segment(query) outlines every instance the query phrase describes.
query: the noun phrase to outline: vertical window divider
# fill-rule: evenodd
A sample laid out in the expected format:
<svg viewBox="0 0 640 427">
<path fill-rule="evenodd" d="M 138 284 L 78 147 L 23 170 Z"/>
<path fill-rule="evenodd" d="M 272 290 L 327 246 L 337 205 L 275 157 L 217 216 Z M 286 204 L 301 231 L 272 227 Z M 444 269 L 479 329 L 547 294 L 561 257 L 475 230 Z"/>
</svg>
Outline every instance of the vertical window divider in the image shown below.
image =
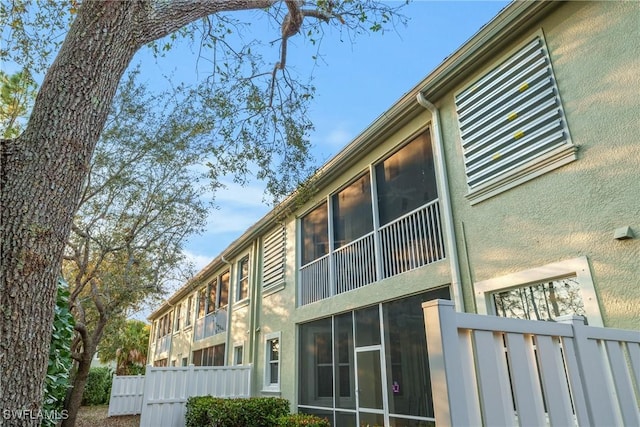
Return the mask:
<svg viewBox="0 0 640 427">
<path fill-rule="evenodd" d="M 329 293 L 331 297 L 337 294 L 338 290 L 336 289 L 337 283 L 337 279 L 335 273 L 334 241 L 334 234 L 333 211 L 334 210 L 333 203 L 333 198 L 330 194 L 327 198 L 327 211 L 328 233 L 328 241 L 329 249 L 328 247 L 329 279 Z"/>
<path fill-rule="evenodd" d="M 379 231 L 380 226 L 379 221 L 378 209 L 377 186 L 377 182 L 374 164 L 369 164 L 369 171 L 371 183 L 370 187 L 371 191 L 371 199 L 373 214 L 373 229 L 374 251 L 376 281 L 379 281 L 383 279 L 381 238 Z"/>
</svg>

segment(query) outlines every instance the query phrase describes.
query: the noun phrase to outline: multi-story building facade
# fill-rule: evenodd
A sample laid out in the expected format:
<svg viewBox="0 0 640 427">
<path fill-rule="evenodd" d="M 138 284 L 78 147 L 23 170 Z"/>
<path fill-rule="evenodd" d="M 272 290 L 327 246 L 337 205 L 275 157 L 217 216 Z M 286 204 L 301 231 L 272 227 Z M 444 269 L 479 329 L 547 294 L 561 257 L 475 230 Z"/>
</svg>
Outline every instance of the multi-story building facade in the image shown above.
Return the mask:
<svg viewBox="0 0 640 427">
<path fill-rule="evenodd" d="M 640 330 L 640 140 L 640 45 L 639 41 L 640 5 L 632 2 L 515 2 L 507 7 L 322 168 L 314 178 L 316 192 L 304 201 L 295 194 L 249 229 L 153 313 L 149 363 L 163 366 L 253 364 L 253 394 L 282 396 L 290 400 L 295 410 L 329 417 L 336 426 L 374 425 L 397 426 L 428 426 L 433 417 L 421 302 L 436 298 L 453 299 L 456 310 L 544 320 L 571 313 L 585 315 L 590 324 Z"/>
</svg>

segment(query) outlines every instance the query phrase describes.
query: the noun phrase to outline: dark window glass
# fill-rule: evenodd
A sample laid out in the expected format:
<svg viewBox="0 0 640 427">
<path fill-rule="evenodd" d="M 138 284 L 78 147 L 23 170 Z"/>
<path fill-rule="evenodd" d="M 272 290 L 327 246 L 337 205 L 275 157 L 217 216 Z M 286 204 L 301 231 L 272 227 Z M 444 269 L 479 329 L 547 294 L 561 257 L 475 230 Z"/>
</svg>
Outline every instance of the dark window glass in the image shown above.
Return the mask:
<svg viewBox="0 0 640 427">
<path fill-rule="evenodd" d="M 225 344 L 222 344 L 215 346 L 212 348 L 213 352 L 213 356 L 212 365 L 215 366 L 223 366 L 225 365 L 224 361 L 225 357 Z"/>
<path fill-rule="evenodd" d="M 378 305 L 373 306 L 355 311 L 356 331 L 356 347 L 375 345 L 380 344 L 380 324 L 379 309 Z"/>
<path fill-rule="evenodd" d="M 373 219 L 371 199 L 371 187 L 369 174 L 365 174 L 350 185 L 333 196 L 333 208 L 334 248 L 338 248 L 355 240 L 365 235 L 373 230 Z"/>
<path fill-rule="evenodd" d="M 301 219 L 302 257 L 302 265 L 305 265 L 325 255 L 329 252 L 328 237 L 328 224 L 327 203 L 323 203 Z"/>
<path fill-rule="evenodd" d="M 206 293 L 206 288 L 202 288 L 198 293 L 198 318 L 199 318 L 203 317 L 205 313 Z"/>
<path fill-rule="evenodd" d="M 335 334 L 337 341 L 335 347 L 335 359 L 337 364 L 335 369 L 336 385 L 336 408 L 355 409 L 355 394 L 354 387 L 355 383 L 354 372 L 354 353 L 353 330 L 353 317 L 351 312 L 335 317 L 334 321 L 335 327 Z"/>
<path fill-rule="evenodd" d="M 327 318 L 305 324 L 300 326 L 300 375 L 301 381 L 299 389 L 300 396 L 299 403 L 304 405 L 332 407 L 333 403 L 332 395 L 333 379 L 331 358 L 332 336 L 332 318 Z"/>
<path fill-rule="evenodd" d="M 209 289 L 207 303 L 207 313 L 212 313 L 216 308 L 217 285 L 218 285 L 217 279 L 216 279 L 209 284 Z"/>
<path fill-rule="evenodd" d="M 202 350 L 198 350 L 193 352 L 192 363 L 196 366 L 202 366 Z"/>
<path fill-rule="evenodd" d="M 424 133 L 413 140 L 375 167 L 380 225 L 384 225 L 421 206 L 437 198 L 437 192 L 431 142 L 428 133 Z"/>
<path fill-rule="evenodd" d="M 222 308 L 228 305 L 229 297 L 229 289 L 230 273 L 227 271 L 220 276 L 220 298 L 219 307 Z"/>
<path fill-rule="evenodd" d="M 442 288 L 415 296 L 383 304 L 383 309 L 386 335 L 388 340 L 385 344 L 386 351 L 387 377 L 391 413 L 425 417 L 433 417 L 433 412 L 426 340 L 424 328 L 424 316 L 421 303 L 433 299 L 449 299 L 449 288 Z"/>
</svg>

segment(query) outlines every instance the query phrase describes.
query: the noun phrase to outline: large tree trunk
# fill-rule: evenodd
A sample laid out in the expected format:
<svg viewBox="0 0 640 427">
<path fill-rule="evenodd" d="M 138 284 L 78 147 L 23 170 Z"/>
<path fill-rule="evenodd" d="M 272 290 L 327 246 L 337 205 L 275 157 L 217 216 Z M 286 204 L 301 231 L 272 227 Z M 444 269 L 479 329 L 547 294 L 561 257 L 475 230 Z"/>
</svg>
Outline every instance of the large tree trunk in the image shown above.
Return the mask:
<svg viewBox="0 0 640 427">
<path fill-rule="evenodd" d="M 60 270 L 62 254 L 92 153 L 107 116 L 118 83 L 139 45 L 133 35 L 134 24 L 131 12 L 119 2 L 84 2 L 83 9 L 72 26 L 58 56 L 46 76 L 38 96 L 27 129 L 18 139 L 2 142 L 1 212 L 3 273 L 0 283 L 0 300 L 2 309 L 0 324 L 0 409 L 13 411 L 27 410 L 25 417 L 16 413 L 3 422 L 10 426 L 40 425 L 35 413 L 40 407 L 47 364 L 57 280 Z"/>
</svg>

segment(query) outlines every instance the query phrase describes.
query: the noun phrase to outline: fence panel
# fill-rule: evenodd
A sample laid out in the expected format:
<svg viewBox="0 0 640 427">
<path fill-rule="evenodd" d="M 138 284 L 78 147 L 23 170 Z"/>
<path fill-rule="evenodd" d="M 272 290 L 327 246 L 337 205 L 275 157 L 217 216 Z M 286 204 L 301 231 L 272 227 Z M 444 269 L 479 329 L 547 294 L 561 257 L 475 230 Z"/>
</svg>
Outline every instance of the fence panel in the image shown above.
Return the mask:
<svg viewBox="0 0 640 427">
<path fill-rule="evenodd" d="M 186 400 L 191 396 L 210 395 L 218 397 L 250 397 L 251 366 L 196 367 L 191 365 L 187 367 L 156 368 L 147 366 L 140 424 L 141 427 L 163 426 L 170 427 L 182 427 L 185 423 Z"/>
<path fill-rule="evenodd" d="M 114 375 L 112 383 L 111 395 L 109 403 L 108 416 L 133 415 L 140 414 L 143 400 L 144 386 L 145 377 L 141 375 L 133 376 L 120 376 Z"/>
<path fill-rule="evenodd" d="M 555 322 L 531 321 L 455 312 L 452 301 L 437 300 L 423 303 L 436 423 L 440 426 L 468 425 L 472 419 L 472 424 L 537 426 L 544 425 L 598 425 L 617 426 L 640 425 L 640 384 L 638 380 L 640 332 L 586 326 L 581 316 L 567 316 Z"/>
</svg>

